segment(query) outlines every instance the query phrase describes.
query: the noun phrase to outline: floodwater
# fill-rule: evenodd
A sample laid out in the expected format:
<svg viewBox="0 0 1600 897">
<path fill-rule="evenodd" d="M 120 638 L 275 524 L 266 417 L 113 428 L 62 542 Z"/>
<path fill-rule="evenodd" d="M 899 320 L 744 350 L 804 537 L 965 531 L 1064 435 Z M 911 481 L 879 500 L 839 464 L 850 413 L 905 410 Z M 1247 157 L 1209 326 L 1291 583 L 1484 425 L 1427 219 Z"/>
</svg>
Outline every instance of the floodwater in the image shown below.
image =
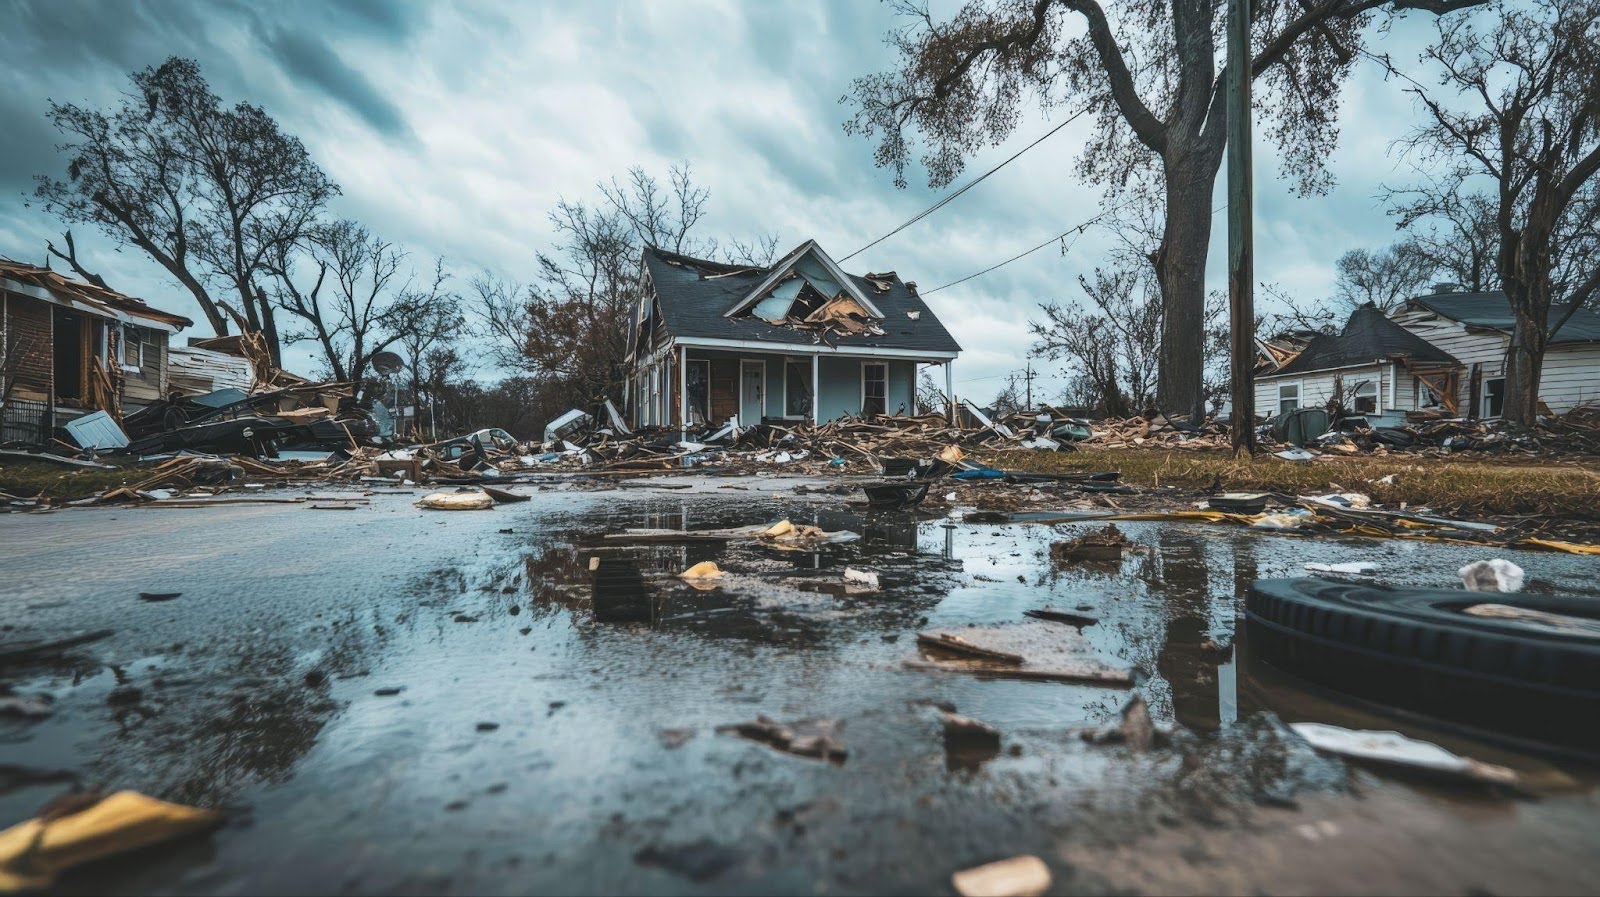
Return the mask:
<svg viewBox="0 0 1600 897">
<path fill-rule="evenodd" d="M 1594 774 L 1372 715 L 1252 664 L 1246 643 L 1227 653 L 1245 589 L 1253 579 L 1302 574 L 1305 562 L 1373 562 L 1386 582 L 1449 587 L 1463 562 L 1505 556 L 1527 569 L 1531 589 L 1598 594 L 1593 559 L 1416 542 L 1292 538 L 1196 524 L 1128 523 L 1121 528 L 1141 546 L 1119 562 L 1051 569 L 1048 545 L 1101 524 L 996 527 L 901 513 L 864 516 L 838 496 L 796 495 L 794 479 L 693 481 L 693 490 L 541 488 L 530 502 L 470 513 L 422 512 L 394 493 L 338 514 L 299 505 L 65 511 L 0 517 L 0 644 L 109 627 L 116 634 L 48 664 L 4 671 L 14 693 L 51 695 L 55 713 L 38 722 L 0 718 L 0 826 L 23 819 L 72 782 L 227 809 L 228 823 L 210 836 L 74 872 L 59 883 L 61 893 L 948 893 L 951 871 L 1020 853 L 1038 854 L 1054 871 L 1053 892 L 1595 892 L 1600 881 L 1600 806 Z M 1146 754 L 1083 742 L 1075 730 L 1112 721 L 1130 691 L 1055 682 L 998 680 L 905 668 L 919 630 L 1022 621 L 1022 611 L 1048 605 L 1100 618 L 1082 632 L 1102 661 L 1144 671 L 1138 688 L 1174 743 Z M 1515 797 L 1390 777 L 1315 754 L 1282 726 L 1302 719 L 1404 731 L 1527 772 L 1543 784 L 1537 797 Z M 787 518 L 863 537 L 813 552 L 783 552 L 747 542 L 617 546 L 602 537 L 627 527 L 724 528 Z M 658 594 L 652 622 L 599 623 L 592 612 L 588 566 L 591 557 L 632 557 Z M 843 764 L 799 758 L 716 729 L 757 717 L 838 719 Z M 934 701 L 1002 731 L 1000 752 L 947 754 Z M 670 576 L 700 560 L 715 560 L 731 574 L 718 589 L 698 592 Z M 879 572 L 881 593 L 844 593 L 844 566 Z M 182 592 L 175 601 L 142 602 L 139 592 Z"/>
</svg>

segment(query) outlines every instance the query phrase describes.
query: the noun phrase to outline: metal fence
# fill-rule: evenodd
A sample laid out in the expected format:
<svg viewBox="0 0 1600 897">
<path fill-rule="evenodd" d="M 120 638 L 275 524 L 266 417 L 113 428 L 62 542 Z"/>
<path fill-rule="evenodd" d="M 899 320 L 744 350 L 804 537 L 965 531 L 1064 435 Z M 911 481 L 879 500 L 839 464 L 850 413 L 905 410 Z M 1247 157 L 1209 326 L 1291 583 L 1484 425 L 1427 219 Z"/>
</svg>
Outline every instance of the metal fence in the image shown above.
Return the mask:
<svg viewBox="0 0 1600 897">
<path fill-rule="evenodd" d="M 50 436 L 49 405 L 45 402 L 17 400 L 13 399 L 0 406 L 0 443 L 43 444 Z"/>
</svg>

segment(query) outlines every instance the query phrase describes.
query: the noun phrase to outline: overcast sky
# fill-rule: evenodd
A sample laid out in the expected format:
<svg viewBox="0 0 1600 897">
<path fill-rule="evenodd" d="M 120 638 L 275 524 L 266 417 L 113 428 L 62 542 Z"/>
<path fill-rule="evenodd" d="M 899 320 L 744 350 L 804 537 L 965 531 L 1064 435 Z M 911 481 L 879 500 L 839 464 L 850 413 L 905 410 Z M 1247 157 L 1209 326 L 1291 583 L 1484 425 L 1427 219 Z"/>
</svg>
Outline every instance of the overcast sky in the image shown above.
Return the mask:
<svg viewBox="0 0 1600 897">
<path fill-rule="evenodd" d="M 333 209 L 406 246 L 419 263 L 443 256 L 461 287 L 478 271 L 524 280 L 534 275 L 533 254 L 551 240 L 545 215 L 558 198 L 593 200 L 595 182 L 640 164 L 662 177 L 674 161 L 687 160 L 712 197 L 703 235 L 743 237 L 776 232 L 785 250 L 810 237 L 840 259 L 936 199 L 914 171 L 910 190 L 895 190 L 890 172 L 873 167 L 871 142 L 841 131 L 850 109 L 839 102 L 851 79 L 893 65 L 882 35 L 900 22 L 889 7 L 863 0 L 800 2 L 400 3 L 381 0 L 335 3 L 188 2 L 184 0 L 9 0 L 0 98 L 0 254 L 37 263 L 61 225 L 27 199 L 35 174 L 64 172 L 45 113 L 50 100 L 112 105 L 131 71 L 179 54 L 194 58 L 223 99 L 257 102 L 302 140 L 343 190 Z M 1387 245 L 1395 233 L 1378 197 L 1382 184 L 1404 183 L 1410 170 L 1390 148 L 1415 116 L 1410 97 L 1369 65 L 1345 88 L 1342 143 L 1330 164 L 1339 182 L 1328 197 L 1295 199 L 1279 179 L 1272 147 L 1257 142 L 1256 274 L 1300 296 L 1324 296 L 1331 290 L 1334 260 L 1346 249 Z M 846 264 L 852 272 L 892 270 L 927 289 L 987 268 L 1089 217 L 1100 208 L 1100 190 L 1074 180 L 1071 165 L 1086 131 L 1076 122 L 940 212 Z M 1077 297 L 1076 275 L 1093 267 L 1109 239 L 1090 233 L 1065 256 L 1052 248 L 927 299 L 967 351 L 955 367 L 960 392 L 984 401 L 1024 362 L 1028 320 L 1040 302 Z M 195 304 L 134 248 L 117 252 L 104 234 L 78 229 L 79 253 L 115 287 L 203 322 Z M 1413 61 L 1432 24 L 1418 14 L 1392 31 L 1376 49 Z M 977 174 L 1049 129 L 1053 122 L 1034 116 L 1011 139 L 972 162 Z M 1225 216 L 1217 216 L 1209 282 L 1224 287 Z M 289 366 L 310 370 L 310 356 L 297 347 Z"/>
</svg>

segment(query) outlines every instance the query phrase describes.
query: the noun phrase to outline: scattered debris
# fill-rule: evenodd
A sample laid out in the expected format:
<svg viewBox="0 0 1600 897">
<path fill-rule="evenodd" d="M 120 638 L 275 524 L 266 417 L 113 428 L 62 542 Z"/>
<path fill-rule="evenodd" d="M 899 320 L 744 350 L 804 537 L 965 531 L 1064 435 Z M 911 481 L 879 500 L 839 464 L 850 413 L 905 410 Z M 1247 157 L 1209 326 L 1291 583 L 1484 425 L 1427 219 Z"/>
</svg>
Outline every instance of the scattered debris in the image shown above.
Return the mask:
<svg viewBox="0 0 1600 897">
<path fill-rule="evenodd" d="M 481 484 L 478 488 L 492 499 L 495 504 L 515 503 L 529 501 L 532 496 L 513 492 L 509 490 Z"/>
<path fill-rule="evenodd" d="M 153 602 L 160 602 L 169 601 L 181 597 L 182 592 L 140 592 L 139 597 L 142 601 Z"/>
<path fill-rule="evenodd" d="M 1065 623 L 1081 629 L 1085 627 L 1099 624 L 1098 618 L 1048 607 L 1023 611 L 1024 615 L 1032 618 L 1057 622 Z"/>
<path fill-rule="evenodd" d="M 102 629 L 51 639 L 0 644 L 0 668 L 9 665 L 36 662 L 61 656 L 71 649 L 95 642 L 110 637 L 115 631 L 108 629 Z"/>
<path fill-rule="evenodd" d="M 1507 593 L 1520 591 L 1524 581 L 1524 570 L 1512 562 L 1502 559 L 1493 559 L 1477 561 L 1462 567 L 1458 573 L 1466 590 L 1483 592 L 1492 591 Z"/>
<path fill-rule="evenodd" d="M 864 591 L 879 591 L 881 587 L 879 576 L 876 572 L 856 569 L 847 567 L 842 574 L 846 583 L 858 586 Z"/>
<path fill-rule="evenodd" d="M 745 738 L 767 744 L 778 750 L 802 757 L 824 760 L 841 765 L 847 759 L 847 750 L 834 738 L 840 725 L 837 720 L 822 718 L 800 720 L 785 724 L 776 722 L 765 716 L 758 716 L 756 721 L 718 727 L 717 732 L 730 732 Z"/>
<path fill-rule="evenodd" d="M 1462 757 L 1434 744 L 1413 739 L 1393 731 L 1354 730 L 1320 723 L 1290 723 L 1290 728 L 1318 751 L 1336 754 L 1355 760 L 1415 770 L 1482 783 L 1514 786 L 1520 781 L 1515 770 Z"/>
<path fill-rule="evenodd" d="M 419 507 L 427 509 L 452 511 L 473 510 L 485 510 L 493 507 L 495 500 L 484 491 L 472 491 L 453 493 L 435 493 L 424 496 L 415 503 Z"/>
<path fill-rule="evenodd" d="M 1082 730 L 1079 734 L 1082 739 L 1093 744 L 1125 744 L 1132 753 L 1145 753 L 1154 748 L 1166 746 L 1170 739 L 1169 734 L 1155 725 L 1149 713 L 1148 705 L 1140 695 L 1134 695 L 1119 712 L 1119 719 L 1116 725 L 1093 729 Z"/>
<path fill-rule="evenodd" d="M 54 711 L 52 701 L 46 696 L 0 695 L 0 718 L 12 717 L 28 719 L 40 719 L 50 716 Z"/>
<path fill-rule="evenodd" d="M 1038 897 L 1048 891 L 1052 883 L 1052 877 L 1047 865 L 1036 856 L 1023 855 L 956 872 L 952 876 L 952 886 L 961 897 Z"/>
<path fill-rule="evenodd" d="M 681 578 L 692 580 L 719 579 L 725 575 L 715 562 L 709 561 L 703 561 L 693 565 L 680 574 Z"/>
<path fill-rule="evenodd" d="M 1051 561 L 1061 564 L 1094 561 L 1119 560 L 1125 551 L 1135 544 L 1113 524 L 1109 522 L 1104 529 L 1052 544 L 1050 548 Z"/>
<path fill-rule="evenodd" d="M 1529 608 L 1490 603 L 1467 606 L 1461 611 L 1472 616 L 1515 621 L 1562 633 L 1592 637 L 1600 636 L 1600 621 L 1590 618 L 1555 613 Z"/>
<path fill-rule="evenodd" d="M 1358 562 L 1338 563 L 1330 564 L 1313 562 L 1304 564 L 1304 569 L 1310 572 L 1365 576 L 1374 574 L 1377 570 L 1376 566 L 1370 563 Z"/>
<path fill-rule="evenodd" d="M 162 801 L 131 791 L 123 791 L 98 799 L 89 797 L 66 811 L 47 812 L 0 832 L 0 891 L 13 892 L 48 887 L 61 872 L 100 859 L 139 850 L 212 828 L 221 822 L 221 813 Z"/>
<path fill-rule="evenodd" d="M 1097 659 L 1095 650 L 1080 633 L 1046 622 L 964 627 L 958 634 L 950 632 L 925 632 L 917 635 L 917 643 L 924 656 L 906 661 L 908 668 L 1022 679 L 1087 683 L 1124 688 L 1135 683 L 1132 669 L 1110 667 Z"/>
</svg>

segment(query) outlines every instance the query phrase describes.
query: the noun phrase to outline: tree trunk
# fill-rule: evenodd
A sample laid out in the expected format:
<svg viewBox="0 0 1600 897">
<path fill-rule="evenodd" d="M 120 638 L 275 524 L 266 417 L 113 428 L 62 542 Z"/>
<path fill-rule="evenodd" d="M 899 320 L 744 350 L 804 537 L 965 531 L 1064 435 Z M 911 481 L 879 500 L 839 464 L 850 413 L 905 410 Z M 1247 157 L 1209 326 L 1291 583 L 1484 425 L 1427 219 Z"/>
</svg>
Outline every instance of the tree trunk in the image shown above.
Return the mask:
<svg viewBox="0 0 1600 897">
<path fill-rule="evenodd" d="M 1508 352 L 1502 420 L 1530 427 L 1536 423 L 1545 347 L 1545 341 L 1534 321 L 1518 309 Z"/>
<path fill-rule="evenodd" d="M 1155 259 L 1163 306 L 1163 324 L 1157 395 L 1159 409 L 1168 414 L 1188 415 L 1191 420 L 1199 420 L 1204 411 L 1205 270 L 1212 225 L 1211 201 L 1217 165 L 1169 163 L 1166 167 L 1166 204 L 1163 240 Z"/>
</svg>

